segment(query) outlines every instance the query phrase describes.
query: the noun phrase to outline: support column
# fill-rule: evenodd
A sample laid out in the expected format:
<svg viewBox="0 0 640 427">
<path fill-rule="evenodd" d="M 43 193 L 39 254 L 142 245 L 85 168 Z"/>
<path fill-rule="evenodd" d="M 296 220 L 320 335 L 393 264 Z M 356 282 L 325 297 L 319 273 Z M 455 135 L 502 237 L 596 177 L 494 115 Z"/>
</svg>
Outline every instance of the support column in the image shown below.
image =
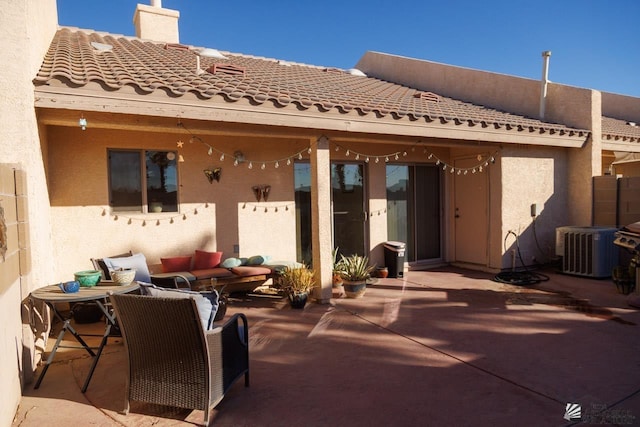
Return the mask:
<svg viewBox="0 0 640 427">
<path fill-rule="evenodd" d="M 329 303 L 332 293 L 332 232 L 331 197 L 331 176 L 330 161 L 329 138 L 322 136 L 313 144 L 310 157 L 311 169 L 311 207 L 312 239 L 312 251 L 313 267 L 317 284 L 314 290 L 314 297 L 318 303 L 324 304 Z"/>
</svg>

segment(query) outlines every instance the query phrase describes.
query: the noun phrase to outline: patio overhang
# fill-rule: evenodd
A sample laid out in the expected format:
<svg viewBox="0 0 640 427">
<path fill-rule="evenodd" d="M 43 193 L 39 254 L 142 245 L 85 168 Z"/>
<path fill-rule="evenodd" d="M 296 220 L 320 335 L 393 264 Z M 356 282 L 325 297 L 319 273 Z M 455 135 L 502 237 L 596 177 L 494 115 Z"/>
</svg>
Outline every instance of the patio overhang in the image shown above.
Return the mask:
<svg viewBox="0 0 640 427">
<path fill-rule="evenodd" d="M 391 114 L 381 117 L 370 114 L 362 115 L 355 111 L 342 113 L 337 111 L 319 112 L 300 110 L 294 106 L 278 107 L 269 104 L 253 105 L 248 101 L 227 102 L 219 99 L 202 100 L 193 95 L 185 95 L 178 99 L 152 95 L 141 96 L 135 93 L 128 94 L 121 90 L 116 95 L 95 90 L 63 87 L 42 86 L 35 89 L 35 105 L 40 123 L 47 125 L 66 126 L 77 126 L 78 112 L 85 114 L 96 113 L 96 117 L 90 120 L 92 127 L 145 130 L 177 133 L 181 131 L 174 123 L 179 119 L 184 119 L 225 124 L 221 129 L 213 129 L 209 126 L 192 130 L 208 134 L 237 132 L 257 135 L 263 133 L 260 127 L 280 128 L 283 136 L 309 138 L 323 134 L 338 137 L 366 135 L 374 138 L 362 137 L 363 141 L 396 142 L 410 142 L 422 138 L 431 138 L 476 144 L 481 143 L 513 144 L 581 148 L 585 143 L 589 133 L 570 130 L 554 130 L 506 124 L 440 119 L 416 119 L 410 116 L 396 117 Z M 130 120 L 115 120 L 113 115 L 131 116 Z"/>
</svg>

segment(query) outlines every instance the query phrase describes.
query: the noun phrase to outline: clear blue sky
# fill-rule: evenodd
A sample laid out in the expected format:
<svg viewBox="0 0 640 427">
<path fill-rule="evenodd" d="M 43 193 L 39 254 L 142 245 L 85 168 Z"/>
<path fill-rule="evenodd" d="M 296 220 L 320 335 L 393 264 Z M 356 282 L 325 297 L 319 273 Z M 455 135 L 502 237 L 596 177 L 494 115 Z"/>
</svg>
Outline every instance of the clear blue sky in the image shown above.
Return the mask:
<svg viewBox="0 0 640 427">
<path fill-rule="evenodd" d="M 352 68 L 366 51 L 376 51 L 539 80 L 542 73 L 542 51 L 551 50 L 549 79 L 557 83 L 640 97 L 640 0 L 460 0 L 456 1 L 410 0 L 254 0 L 234 1 L 212 0 L 162 0 L 163 7 L 180 11 L 179 29 L 180 43 L 232 52 L 280 59 L 322 66 Z M 59 24 L 135 36 L 132 19 L 137 3 L 150 4 L 149 0 L 108 0 L 100 2 L 93 0 L 58 0 Z"/>
</svg>

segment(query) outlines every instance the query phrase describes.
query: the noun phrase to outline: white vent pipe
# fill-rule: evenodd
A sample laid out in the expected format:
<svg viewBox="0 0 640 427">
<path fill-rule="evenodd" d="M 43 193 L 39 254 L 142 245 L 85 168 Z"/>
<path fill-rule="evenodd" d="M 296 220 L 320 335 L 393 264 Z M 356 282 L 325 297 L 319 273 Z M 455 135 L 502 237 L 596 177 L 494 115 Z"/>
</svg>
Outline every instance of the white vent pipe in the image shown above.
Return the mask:
<svg viewBox="0 0 640 427">
<path fill-rule="evenodd" d="M 162 8 L 162 0 L 151 0 L 151 6 L 154 7 Z"/>
<path fill-rule="evenodd" d="M 542 51 L 543 63 L 542 78 L 541 82 L 540 105 L 540 109 L 539 111 L 540 119 L 544 119 L 545 115 L 545 110 L 547 93 L 548 77 L 549 59 L 551 55 L 551 51 Z"/>
</svg>

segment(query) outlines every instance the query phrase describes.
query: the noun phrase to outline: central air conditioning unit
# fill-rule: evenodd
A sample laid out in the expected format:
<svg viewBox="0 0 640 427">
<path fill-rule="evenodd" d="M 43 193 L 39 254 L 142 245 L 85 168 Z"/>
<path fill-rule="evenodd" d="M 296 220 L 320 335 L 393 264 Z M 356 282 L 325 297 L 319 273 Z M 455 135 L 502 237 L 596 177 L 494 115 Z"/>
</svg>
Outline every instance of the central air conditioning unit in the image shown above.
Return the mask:
<svg viewBox="0 0 640 427">
<path fill-rule="evenodd" d="M 556 255 L 562 257 L 562 273 L 598 278 L 610 277 L 613 269 L 617 264 L 619 248 L 613 244 L 618 228 L 600 227 L 588 227 L 566 226 L 556 228 Z"/>
</svg>

